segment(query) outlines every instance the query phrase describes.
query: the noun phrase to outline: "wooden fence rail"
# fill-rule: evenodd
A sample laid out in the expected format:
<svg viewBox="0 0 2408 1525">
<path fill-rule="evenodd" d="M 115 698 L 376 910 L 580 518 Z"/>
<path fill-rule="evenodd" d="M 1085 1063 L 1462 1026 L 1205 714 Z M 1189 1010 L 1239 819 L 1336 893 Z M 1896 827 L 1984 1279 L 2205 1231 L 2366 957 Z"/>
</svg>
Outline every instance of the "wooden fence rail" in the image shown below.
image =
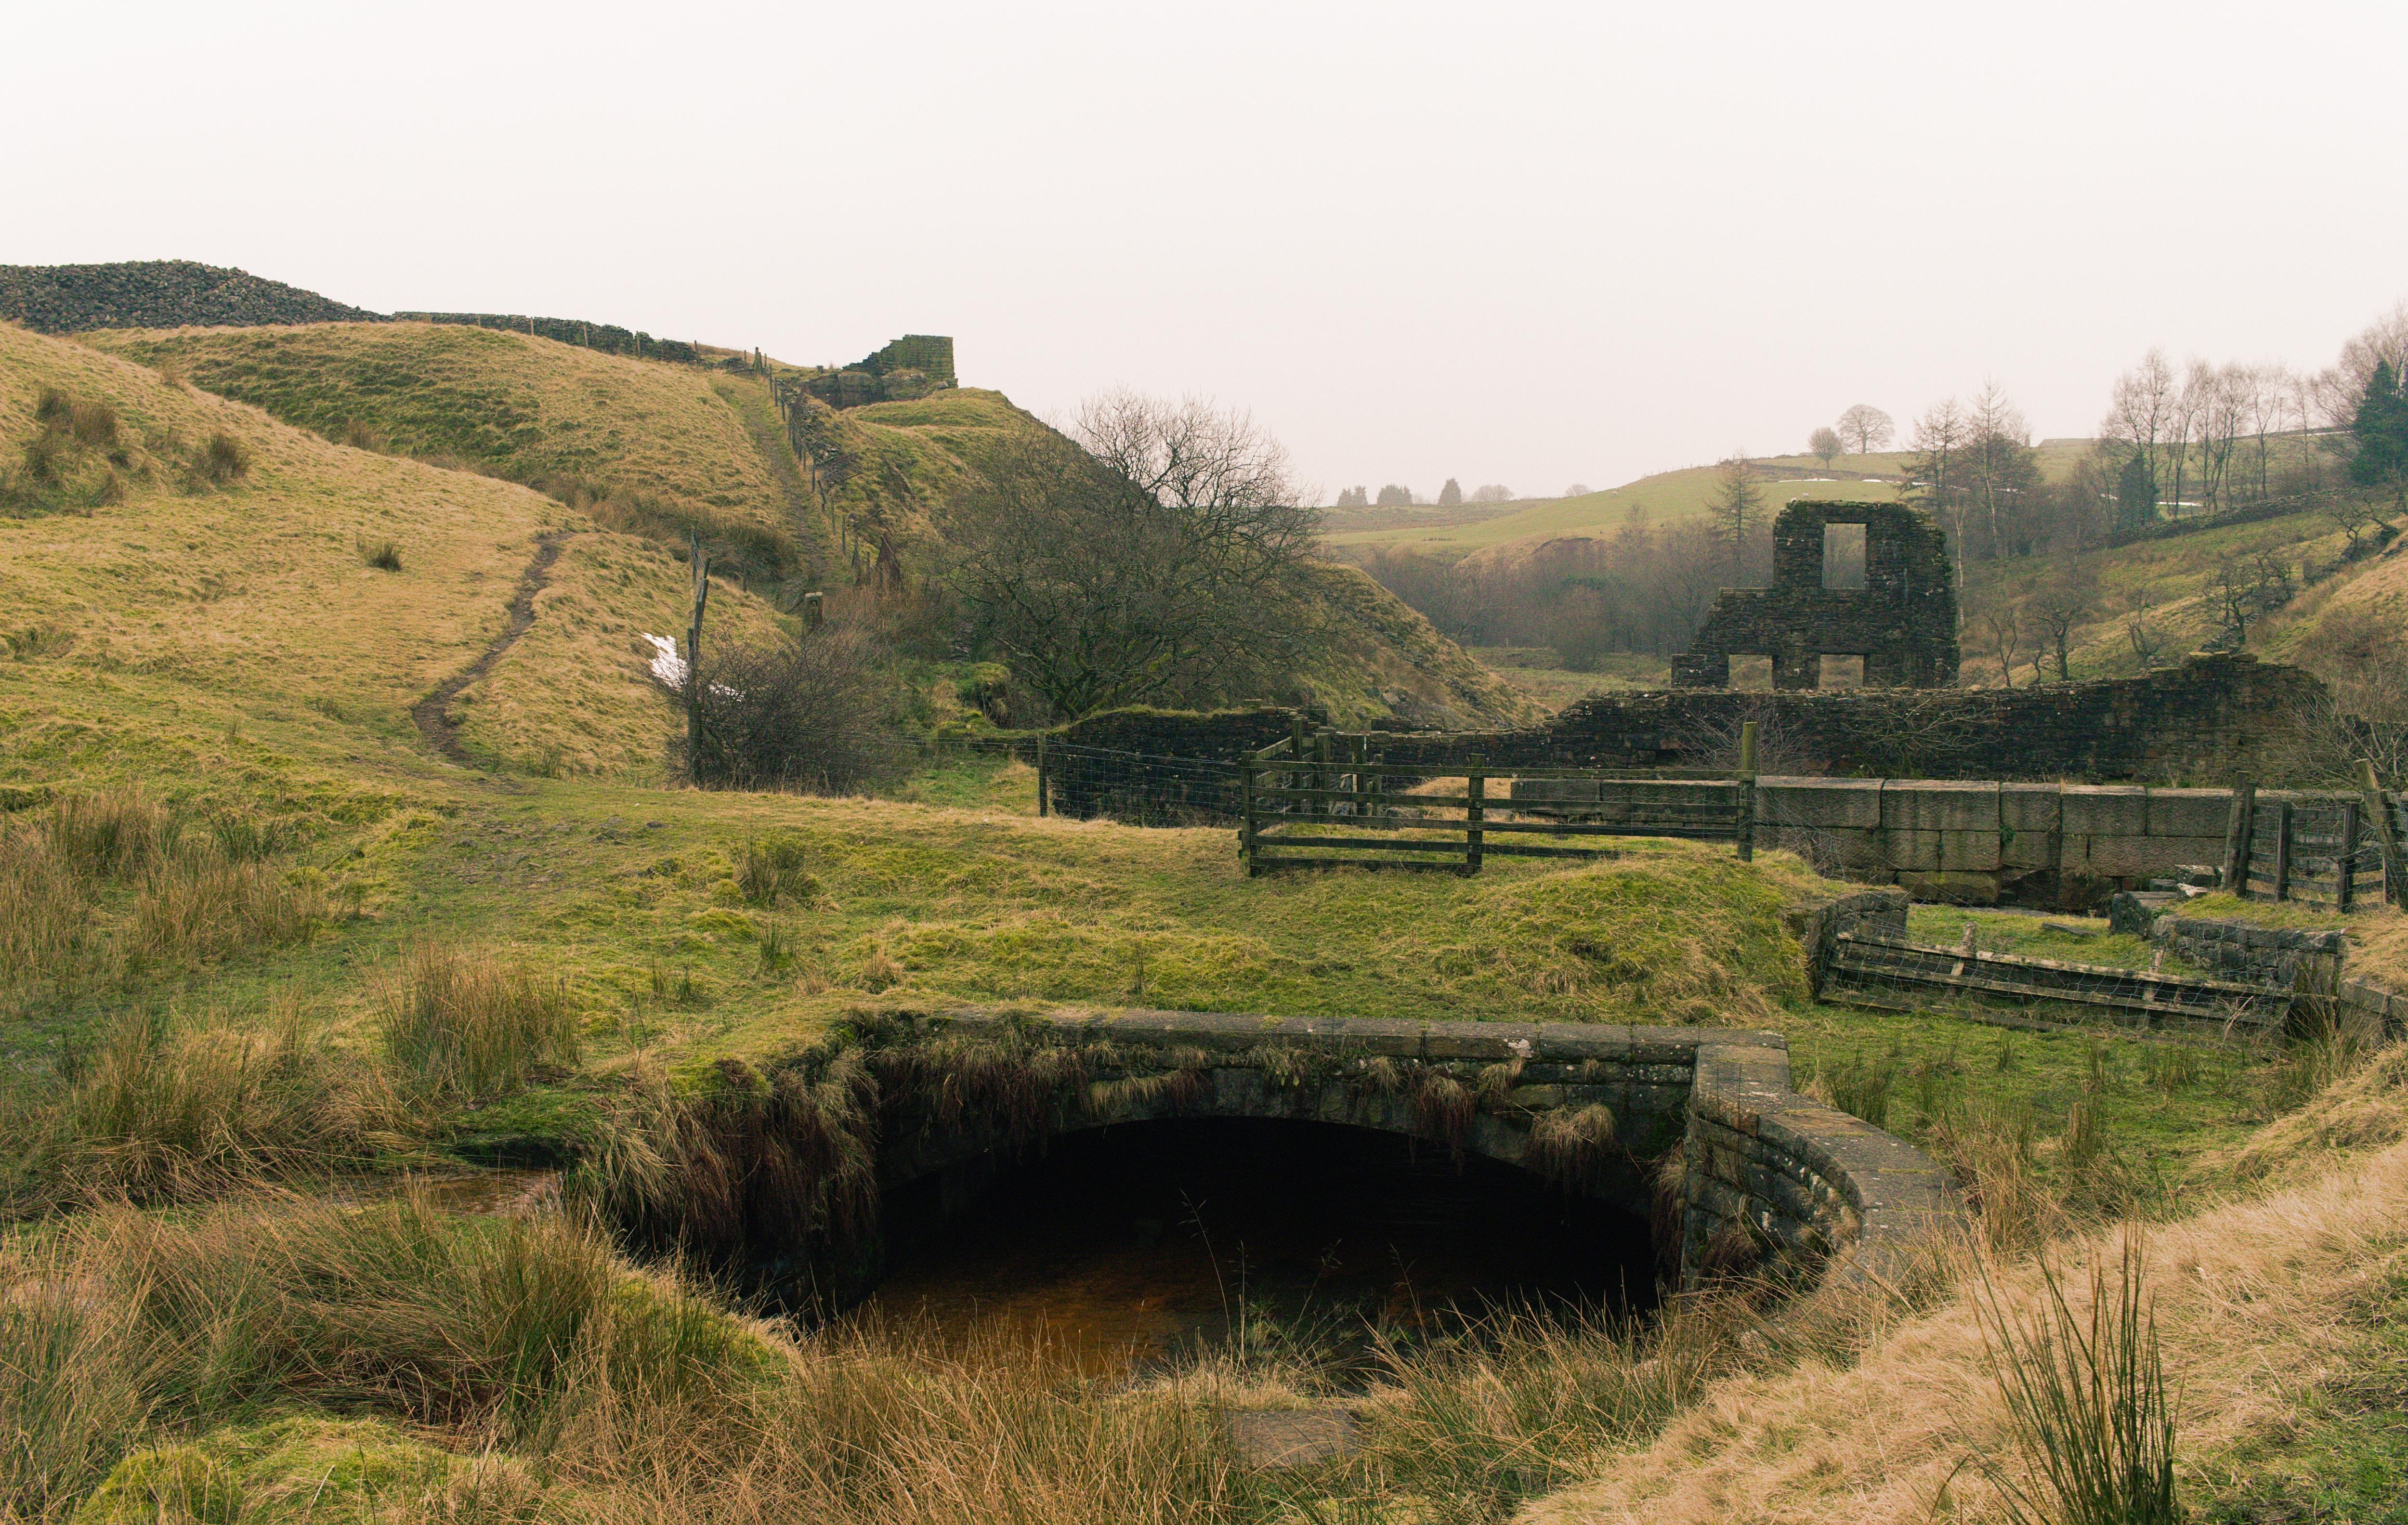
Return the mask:
<svg viewBox="0 0 2408 1525">
<path fill-rule="evenodd" d="M 2401 905 L 2403 888 L 2399 854 L 2399 802 L 2373 786 L 2369 767 L 2358 798 L 2320 796 L 2261 802 L 2254 783 L 2244 781 L 2236 789 L 2229 819 L 2223 884 L 2243 898 L 2278 902 L 2296 901 L 2348 912 L 2371 895 Z"/>
<path fill-rule="evenodd" d="M 1302 731 L 1242 759 L 1240 849 L 1250 877 L 1283 868 L 1352 866 L 1476 874 L 1488 857 L 1595 858 L 1612 853 L 1598 838 L 1642 836 L 1731 840 L 1742 859 L 1753 859 L 1755 810 L 1753 722 L 1742 733 L 1742 769 L 1724 772 L 1490 766 L 1484 760 L 1392 768 L 1376 751 L 1376 734 Z M 1440 785 L 1462 778 L 1460 791 Z"/>
</svg>

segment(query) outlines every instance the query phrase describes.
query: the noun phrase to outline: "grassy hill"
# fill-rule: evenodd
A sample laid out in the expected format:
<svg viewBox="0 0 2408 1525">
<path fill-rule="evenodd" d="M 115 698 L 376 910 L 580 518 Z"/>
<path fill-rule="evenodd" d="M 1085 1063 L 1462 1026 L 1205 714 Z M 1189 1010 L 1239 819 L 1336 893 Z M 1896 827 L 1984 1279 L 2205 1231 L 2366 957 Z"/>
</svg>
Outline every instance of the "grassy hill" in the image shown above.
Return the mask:
<svg viewBox="0 0 2408 1525">
<path fill-rule="evenodd" d="M 985 451 L 1014 432 L 1045 427 L 996 392 L 967 388 L 836 414 L 844 446 L 859 459 L 851 480 L 821 500 L 808 463 L 795 458 L 765 378 L 749 374 L 639 361 L 499 329 L 396 321 L 393 323 L 92 333 L 81 340 L 247 404 L 325 438 L 532 484 L 585 511 L 594 523 L 674 543 L 692 525 L 718 545 L 719 564 L 767 593 L 850 582 L 886 537 L 909 577 L 944 563 L 943 503 Z M 1535 714 L 1526 702 L 1374 585 L 1329 575 L 1326 647 L 1302 677 L 1307 690 L 1347 724 L 1400 712 L 1469 724 L 1515 723 Z M 556 757 L 578 769 L 636 766 L 632 754 L 606 744 L 598 719 L 565 733 L 541 724 L 491 742 L 523 762 Z M 590 575 L 590 557 L 566 555 L 556 576 L 573 582 Z M 582 610 L 591 601 L 564 584 L 545 598 Z M 639 685 L 611 714 L 613 726 L 646 703 Z M 498 702 L 521 659 L 510 658 L 494 676 Z M 651 618 L 681 625 L 653 599 Z"/>
<path fill-rule="evenodd" d="M 2350 1395 L 2394 1368 L 2408 1070 L 2316 1045 L 2184 1049 L 2113 1034 L 2002 1033 L 1943 1012 L 1870 1014 L 1812 1005 L 1783 913 L 1833 888 L 1778 853 L 1743 865 L 1714 844 L 1643 843 L 1578 867 L 1507 860 L 1475 877 L 1353 873 L 1245 879 L 1226 833 L 1032 818 L 1026 768 L 991 758 L 924 768 L 904 802 L 666 789 L 652 761 L 676 718 L 642 677 L 638 634 L 682 612 L 683 571 L 658 544 L 514 483 L 337 444 L 109 353 L 0 327 L 0 1184 L 14 1218 L 0 1248 L 0 1514 L 38 1520 L 695 1518 L 742 1494 L 765 1518 L 1272 1521 L 1298 1517 L 1490 1519 L 1555 1490 L 1566 1510 L 1725 1518 L 1735 1497 L 1790 1519 L 1922 1518 L 1964 1446 L 1932 1417 L 1948 1392 L 1973 1447 L 2006 1444 L 1962 1290 L 1941 1278 L 1897 1302 L 1809 1305 L 1770 1323 L 1748 1299 L 1701 1304 L 1639 1333 L 1558 1326 L 1469 1344 L 1405 1338 L 1392 1366 L 1332 1373 L 1290 1338 L 1137 1381 L 1081 1379 L 1004 1344 L 962 1354 L 869 1331 L 758 1324 L 670 1266 L 636 1266 L 571 1215 L 476 1211 L 503 1192 L 466 1162 L 599 1155 L 638 1170 L 645 1120 L 864 1014 L 981 1003 L 1775 1026 L 1787 1033 L 1801 1081 L 1879 1115 L 1965 1173 L 2003 1250 L 1997 1284 L 2029 1294 L 2028 1246 L 2134 1211 L 2150 1220 L 2197 1498 L 2252 1518 L 2252 1488 L 2306 1467 L 2382 1482 L 2401 1447 L 2349 1430 Z M 1237 1464 L 1219 1412 L 1318 1403 L 1340 1380 L 1363 1416 L 1355 1454 L 1269 1475 Z M 972 398 L 863 422 L 935 471 L 993 405 Z M 496 650 L 455 703 L 468 764 L 431 746 L 412 709 Z M 784 633 L 782 617 L 732 585 L 713 594 L 715 629 Z M 1381 652 L 1414 653 L 1413 634 L 1357 606 Z M 547 546 L 558 548 L 514 640 L 513 605 Z M 403 1187 L 403 1171 L 451 1173 L 435 1190 Z M 2358 919 L 2398 945 L 2396 912 Z"/>
<path fill-rule="evenodd" d="M 764 561 L 789 570 L 818 553 L 817 527 L 805 506 L 763 385 L 757 378 L 623 357 L 502 330 L 417 322 L 103 332 L 80 336 L 85 342 L 179 376 L 208 392 L 255 405 L 282 420 L 333 439 L 535 484 L 574 500 L 621 495 L 631 517 L 694 525 L 753 545 Z M 747 408 L 771 419 L 766 432 Z"/>
</svg>

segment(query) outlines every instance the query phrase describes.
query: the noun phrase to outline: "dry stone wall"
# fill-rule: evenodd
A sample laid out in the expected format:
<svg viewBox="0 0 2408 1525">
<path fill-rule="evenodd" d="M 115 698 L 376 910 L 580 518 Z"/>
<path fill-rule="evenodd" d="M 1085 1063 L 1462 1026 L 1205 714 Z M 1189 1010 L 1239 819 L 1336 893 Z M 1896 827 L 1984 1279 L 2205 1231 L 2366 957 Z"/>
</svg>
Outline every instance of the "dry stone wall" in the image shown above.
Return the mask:
<svg viewBox="0 0 2408 1525">
<path fill-rule="evenodd" d="M 1976 791 L 2028 781 L 2187 780 L 2205 785 L 2279 776 L 2300 734 L 2301 718 L 2327 701 L 2327 689 L 2309 673 L 2239 654 L 2202 654 L 2139 677 L 2000 691 L 1908 690 L 1772 693 L 1684 690 L 1595 694 L 1537 726 L 1499 733 L 1388 731 L 1372 744 L 1391 767 L 1440 773 L 1476 757 L 1499 765 L 1638 768 L 1732 765 L 1742 722 L 1758 721 L 1768 762 L 1794 775 L 1857 778 L 1877 796 L 1882 777 L 1976 781 Z M 2031 837 L 2060 830 L 2111 840 L 2072 865 L 2115 879 L 2144 877 L 2171 862 L 2210 859 L 2115 858 L 2113 839 L 2179 834 L 2163 826 L 2135 832 L 2115 821 L 2090 830 L 2081 804 L 2071 828 L 2052 824 L 2050 797 L 2008 800 L 1988 824 L 1949 825 L 1963 813 L 1918 806 L 1915 821 L 1852 818 L 1833 825 L 1913 831 L 1920 860 L 1878 864 L 1900 873 L 1995 872 L 2039 868 Z M 1072 745 L 1158 758 L 1230 761 L 1284 736 L 1298 712 L 1268 706 L 1211 712 L 1129 710 L 1102 713 L 1054 734 Z M 1144 798 L 1158 783 L 1132 765 L 1125 778 L 1097 760 L 1065 814 L 1093 813 L 1082 802 Z M 1999 864 L 1975 868 L 1940 860 L 1950 832 L 1997 832 L 2004 825 L 2026 838 L 2023 848 L 2001 845 Z M 2161 812 L 2173 810 L 2172 791 L 2158 790 Z"/>
<path fill-rule="evenodd" d="M 336 302 L 313 292 L 231 269 L 182 260 L 38 266 L 0 264 L 0 316 L 42 333 L 71 333 L 108 328 L 168 328 L 185 326 L 252 326 L 343 321 L 384 321 L 382 315 Z"/>
</svg>

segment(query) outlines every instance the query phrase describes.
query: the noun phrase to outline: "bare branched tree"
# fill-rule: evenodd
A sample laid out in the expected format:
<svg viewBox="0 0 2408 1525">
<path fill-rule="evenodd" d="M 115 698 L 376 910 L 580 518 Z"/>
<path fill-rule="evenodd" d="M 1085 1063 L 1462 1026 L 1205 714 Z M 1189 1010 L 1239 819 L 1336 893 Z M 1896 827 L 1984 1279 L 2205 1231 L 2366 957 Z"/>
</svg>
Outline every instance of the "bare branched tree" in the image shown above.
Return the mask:
<svg viewBox="0 0 2408 1525">
<path fill-rule="evenodd" d="M 1072 437 L 1030 434 L 999 450 L 955 501 L 961 548 L 955 572 L 963 596 L 1019 678 L 1066 719 L 1132 703 L 1223 698 L 1237 680 L 1290 669 L 1308 636 L 1301 581 L 1317 529 L 1317 512 L 1300 505 L 1284 449 L 1247 417 L 1196 401 L 1174 403 L 1117 392 L 1089 402 L 1071 423 Z"/>
<path fill-rule="evenodd" d="M 2096 568 L 2069 556 L 2061 561 L 2030 599 L 2028 606 L 2050 645 L 2061 681 L 2070 680 L 2070 649 L 2071 631 L 2097 608 L 2100 590 Z"/>
<path fill-rule="evenodd" d="M 1744 449 L 1722 463 L 1721 477 L 1715 488 L 1712 506 L 1718 534 L 1729 552 L 1733 586 L 1743 582 L 1743 559 L 1750 531 L 1763 522 L 1763 494 L 1756 480 L 1753 464 Z"/>
<path fill-rule="evenodd" d="M 1886 447 L 1895 436 L 1895 425 L 1889 415 L 1871 405 L 1859 403 L 1847 408 L 1836 422 L 1836 431 L 1842 439 L 1854 447 L 1855 453 L 1864 455 Z"/>
<path fill-rule="evenodd" d="M 1839 434 L 1829 426 L 1815 428 L 1809 436 L 1809 450 L 1828 471 L 1844 449 L 1844 443 Z"/>
</svg>

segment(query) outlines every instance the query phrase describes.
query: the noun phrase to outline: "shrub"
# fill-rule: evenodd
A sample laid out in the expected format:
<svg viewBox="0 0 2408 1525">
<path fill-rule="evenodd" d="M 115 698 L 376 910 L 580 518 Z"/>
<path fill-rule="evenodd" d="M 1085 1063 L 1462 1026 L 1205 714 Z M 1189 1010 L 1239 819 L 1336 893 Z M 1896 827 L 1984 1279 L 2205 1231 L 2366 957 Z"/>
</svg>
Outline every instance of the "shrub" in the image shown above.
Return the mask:
<svg viewBox="0 0 2408 1525">
<path fill-rule="evenodd" d="M 209 481 L 222 485 L 241 480 L 247 477 L 252 463 L 251 451 L 240 439 L 223 429 L 211 434 L 205 445 L 199 467 L 202 476 Z"/>
<path fill-rule="evenodd" d="M 382 991 L 381 1029 L 390 1058 L 430 1090 L 468 1103 L 486 1099 L 517 1088 L 541 1064 L 573 1064 L 580 1053 L 576 1024 L 564 983 L 482 948 L 462 949 L 422 939 L 405 951 L 400 970 Z"/>
<path fill-rule="evenodd" d="M 402 568 L 402 562 L 395 542 L 389 538 L 372 541 L 364 535 L 355 536 L 355 549 L 366 566 L 389 572 L 399 572 Z"/>
<path fill-rule="evenodd" d="M 891 683 L 868 637 L 853 626 L 831 625 L 789 648 L 739 647 L 705 659 L 689 681 L 702 684 L 702 748 L 689 762 L 696 781 L 736 788 L 793 790 L 828 793 L 851 792 L 896 774 L 905 762 Z"/>
</svg>

